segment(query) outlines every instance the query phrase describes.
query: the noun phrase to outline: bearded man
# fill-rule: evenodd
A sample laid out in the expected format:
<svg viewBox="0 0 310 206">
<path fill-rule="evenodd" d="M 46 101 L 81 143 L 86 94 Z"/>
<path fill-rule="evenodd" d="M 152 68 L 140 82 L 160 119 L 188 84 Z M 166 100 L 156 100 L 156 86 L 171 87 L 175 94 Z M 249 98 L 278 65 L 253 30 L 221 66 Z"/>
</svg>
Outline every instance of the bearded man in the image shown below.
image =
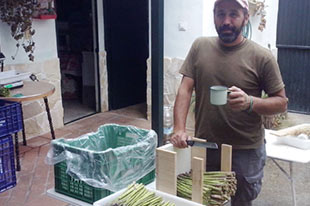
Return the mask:
<svg viewBox="0 0 310 206">
<path fill-rule="evenodd" d="M 174 132 L 170 142 L 175 146 L 181 148 L 188 147 L 186 140 L 191 138 L 186 132 L 186 119 L 193 90 L 195 89 L 196 100 L 195 109 L 195 137 L 204 138 L 211 142 L 215 142 L 219 145 L 224 144 L 232 145 L 232 170 L 236 172 L 237 184 L 237 191 L 231 202 L 231 206 L 250 206 L 261 190 L 263 174 L 266 157 L 264 134 L 264 129 L 261 116 L 276 114 L 287 110 L 287 100 L 281 74 L 277 62 L 269 50 L 242 36 L 242 28 L 248 23 L 249 17 L 248 1 L 244 0 L 216 0 L 214 6 L 214 22 L 218 37 L 199 37 L 193 44 L 180 70 L 183 76 L 176 99 L 174 109 Z M 210 86 L 221 85 L 229 88 L 228 101 L 226 105 L 220 106 L 210 104 Z M 207 171 L 220 170 L 220 150 L 212 150 L 208 149 L 206 167 Z M 261 98 L 263 91 L 268 94 L 268 98 Z"/>
</svg>

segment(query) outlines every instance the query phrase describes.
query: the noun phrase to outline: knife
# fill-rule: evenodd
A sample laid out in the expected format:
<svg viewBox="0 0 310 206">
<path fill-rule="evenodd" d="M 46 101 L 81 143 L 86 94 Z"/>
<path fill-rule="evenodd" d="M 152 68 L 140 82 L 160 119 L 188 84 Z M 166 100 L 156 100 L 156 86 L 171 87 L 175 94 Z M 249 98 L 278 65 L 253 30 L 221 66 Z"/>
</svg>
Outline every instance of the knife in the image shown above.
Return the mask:
<svg viewBox="0 0 310 206">
<path fill-rule="evenodd" d="M 202 147 L 212 149 L 218 149 L 218 145 L 216 143 L 204 141 L 187 140 L 186 140 L 187 144 L 187 145 L 192 146 Z"/>
</svg>

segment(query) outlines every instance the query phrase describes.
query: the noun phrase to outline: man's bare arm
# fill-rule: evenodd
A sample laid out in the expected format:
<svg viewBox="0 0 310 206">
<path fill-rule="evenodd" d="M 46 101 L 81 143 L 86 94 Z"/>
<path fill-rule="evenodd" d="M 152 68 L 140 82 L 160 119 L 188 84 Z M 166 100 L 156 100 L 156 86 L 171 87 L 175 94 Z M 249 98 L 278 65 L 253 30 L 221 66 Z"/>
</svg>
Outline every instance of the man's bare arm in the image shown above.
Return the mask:
<svg viewBox="0 0 310 206">
<path fill-rule="evenodd" d="M 229 88 L 230 92 L 228 101 L 229 105 L 233 110 L 238 111 L 250 110 L 257 113 L 261 115 L 271 115 L 279 113 L 285 112 L 287 108 L 287 98 L 285 94 L 285 89 L 281 89 L 280 91 L 273 94 L 269 94 L 267 98 L 264 98 L 249 96 L 242 90 L 237 87 L 233 86 Z"/>
<path fill-rule="evenodd" d="M 269 94 L 267 98 L 261 98 L 253 97 L 253 111 L 259 114 L 264 115 L 271 115 L 284 112 L 287 110 L 287 104 L 288 100 L 285 93 L 285 89 L 283 89 L 278 92 L 273 94 Z"/>
<path fill-rule="evenodd" d="M 188 146 L 187 145 L 185 141 L 187 139 L 186 128 L 186 120 L 190 104 L 190 102 L 194 86 L 194 80 L 191 78 L 184 76 L 181 82 L 176 99 L 174 107 L 174 134 L 171 138 L 171 142 L 174 146 L 183 148 Z"/>
</svg>

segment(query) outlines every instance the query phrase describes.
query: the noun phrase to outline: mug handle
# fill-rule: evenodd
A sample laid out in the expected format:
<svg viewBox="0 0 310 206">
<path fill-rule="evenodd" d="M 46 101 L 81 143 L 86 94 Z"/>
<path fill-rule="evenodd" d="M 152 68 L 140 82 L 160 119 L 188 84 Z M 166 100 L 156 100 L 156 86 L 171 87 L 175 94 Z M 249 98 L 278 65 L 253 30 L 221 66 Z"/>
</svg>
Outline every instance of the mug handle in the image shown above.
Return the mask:
<svg viewBox="0 0 310 206">
<path fill-rule="evenodd" d="M 227 101 L 229 98 L 229 94 L 232 92 L 229 90 L 227 90 Z"/>
</svg>

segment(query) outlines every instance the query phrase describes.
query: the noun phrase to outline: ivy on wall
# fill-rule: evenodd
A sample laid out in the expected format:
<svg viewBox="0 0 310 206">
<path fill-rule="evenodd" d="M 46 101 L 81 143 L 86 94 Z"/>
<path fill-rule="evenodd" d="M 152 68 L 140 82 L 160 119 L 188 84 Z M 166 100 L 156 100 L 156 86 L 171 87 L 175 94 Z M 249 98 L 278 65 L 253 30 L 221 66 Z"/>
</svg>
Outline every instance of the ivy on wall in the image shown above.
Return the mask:
<svg viewBox="0 0 310 206">
<path fill-rule="evenodd" d="M 16 46 L 16 53 L 12 57 L 14 60 L 21 46 L 24 49 L 30 61 L 34 61 L 34 57 L 35 43 L 32 38 L 35 34 L 35 30 L 32 27 L 33 14 L 38 8 L 37 4 L 32 0 L 1 0 L 0 9 L 0 17 L 1 21 L 7 23 L 10 27 L 12 37 L 17 41 Z"/>
</svg>

